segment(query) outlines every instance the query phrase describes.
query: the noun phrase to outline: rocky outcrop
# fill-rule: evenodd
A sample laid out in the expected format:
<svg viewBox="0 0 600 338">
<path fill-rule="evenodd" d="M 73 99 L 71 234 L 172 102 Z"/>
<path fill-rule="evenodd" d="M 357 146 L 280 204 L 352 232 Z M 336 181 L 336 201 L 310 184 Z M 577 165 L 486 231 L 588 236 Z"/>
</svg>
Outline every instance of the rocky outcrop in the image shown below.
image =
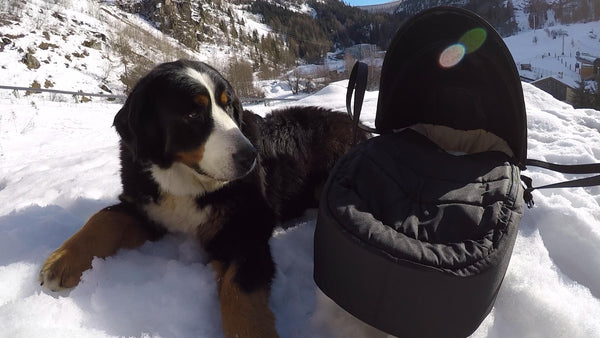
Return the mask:
<svg viewBox="0 0 600 338">
<path fill-rule="evenodd" d="M 37 59 L 33 54 L 32 52 L 27 52 L 20 62 L 22 62 L 26 65 L 28 69 L 36 69 L 40 68 L 40 63 Z"/>
<path fill-rule="evenodd" d="M 199 44 L 196 32 L 201 29 L 201 23 L 198 16 L 195 17 L 194 13 L 201 13 L 202 9 L 200 4 L 196 4 L 192 5 L 190 1 L 158 0 L 146 0 L 120 6 L 124 9 L 129 12 L 141 15 L 151 22 L 164 33 L 168 34 L 178 40 L 185 45 L 193 49 L 197 49 Z M 192 6 L 198 6 L 193 9 Z"/>
</svg>

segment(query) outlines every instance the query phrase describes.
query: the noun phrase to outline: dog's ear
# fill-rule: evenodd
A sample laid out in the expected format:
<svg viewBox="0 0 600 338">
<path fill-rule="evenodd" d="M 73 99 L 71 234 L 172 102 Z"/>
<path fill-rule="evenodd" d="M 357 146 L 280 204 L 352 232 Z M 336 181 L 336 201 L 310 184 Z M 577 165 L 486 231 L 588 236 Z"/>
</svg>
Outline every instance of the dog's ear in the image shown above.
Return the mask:
<svg viewBox="0 0 600 338">
<path fill-rule="evenodd" d="M 116 115 L 113 122 L 113 125 L 121 138 L 121 142 L 129 149 L 134 160 L 137 159 L 139 147 L 139 135 L 136 134 L 139 129 L 139 125 L 140 111 L 142 108 L 138 99 L 140 95 L 138 88 L 134 88 L 128 97 L 125 103 Z"/>
<path fill-rule="evenodd" d="M 231 93 L 231 105 L 233 109 L 233 116 L 235 116 L 237 124 L 241 127 L 243 120 L 243 114 L 244 112 L 243 107 L 241 101 L 235 93 Z"/>
</svg>

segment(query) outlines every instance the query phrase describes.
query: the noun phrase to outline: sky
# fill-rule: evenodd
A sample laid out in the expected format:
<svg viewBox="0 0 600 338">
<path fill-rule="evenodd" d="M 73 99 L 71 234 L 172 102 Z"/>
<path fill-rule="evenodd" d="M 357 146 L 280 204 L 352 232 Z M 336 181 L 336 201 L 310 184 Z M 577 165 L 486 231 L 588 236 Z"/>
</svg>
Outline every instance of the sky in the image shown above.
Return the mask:
<svg viewBox="0 0 600 338">
<path fill-rule="evenodd" d="M 357 6 L 370 5 L 381 4 L 386 3 L 391 1 L 389 0 L 345 0 L 343 1 L 352 6 Z"/>
</svg>

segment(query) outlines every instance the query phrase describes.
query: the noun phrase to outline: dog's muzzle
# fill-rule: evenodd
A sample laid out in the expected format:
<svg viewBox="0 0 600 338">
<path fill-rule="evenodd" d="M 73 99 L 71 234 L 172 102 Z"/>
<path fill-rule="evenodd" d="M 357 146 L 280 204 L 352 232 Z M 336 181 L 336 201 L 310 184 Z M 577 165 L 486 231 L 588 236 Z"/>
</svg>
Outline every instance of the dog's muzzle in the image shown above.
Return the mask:
<svg viewBox="0 0 600 338">
<path fill-rule="evenodd" d="M 232 154 L 233 162 L 235 163 L 238 175 L 240 178 L 248 174 L 255 166 L 257 161 L 258 153 L 255 147 L 249 144 L 236 152 Z"/>
</svg>

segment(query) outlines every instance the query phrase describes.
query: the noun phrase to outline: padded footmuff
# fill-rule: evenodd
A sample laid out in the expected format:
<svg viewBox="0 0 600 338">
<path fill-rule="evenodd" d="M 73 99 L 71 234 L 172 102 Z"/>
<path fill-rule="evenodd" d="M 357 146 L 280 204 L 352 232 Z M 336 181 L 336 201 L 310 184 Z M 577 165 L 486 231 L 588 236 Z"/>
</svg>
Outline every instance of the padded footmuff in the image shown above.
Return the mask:
<svg viewBox="0 0 600 338">
<path fill-rule="evenodd" d="M 408 129 L 401 132 L 379 136 L 357 146 L 336 164 L 323 191 L 315 235 L 314 278 L 320 289 L 345 310 L 369 324 L 398 337 L 466 337 L 476 330 L 491 309 L 507 268 L 523 211 L 523 189 L 520 183 L 520 171 L 510 156 L 500 151 L 488 151 L 474 154 L 456 155 L 448 153 L 420 133 Z"/>
</svg>

